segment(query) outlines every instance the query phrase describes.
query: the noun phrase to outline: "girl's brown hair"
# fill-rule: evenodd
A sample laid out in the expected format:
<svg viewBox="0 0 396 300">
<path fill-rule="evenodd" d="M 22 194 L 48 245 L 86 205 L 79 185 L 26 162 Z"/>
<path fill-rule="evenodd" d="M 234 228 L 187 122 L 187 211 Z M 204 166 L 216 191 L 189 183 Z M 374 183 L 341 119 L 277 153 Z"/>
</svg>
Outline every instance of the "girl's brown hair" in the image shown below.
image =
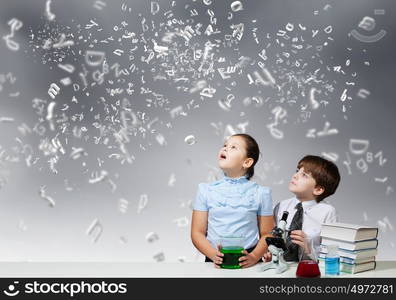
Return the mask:
<svg viewBox="0 0 396 300">
<path fill-rule="evenodd" d="M 246 177 L 249 181 L 254 174 L 254 167 L 257 162 L 259 158 L 260 152 L 258 144 L 254 138 L 247 134 L 234 134 L 236 135 L 231 135 L 233 136 L 242 137 L 246 145 L 246 153 L 248 158 L 252 158 L 254 161 L 251 167 L 247 169 L 246 176 Z"/>
</svg>

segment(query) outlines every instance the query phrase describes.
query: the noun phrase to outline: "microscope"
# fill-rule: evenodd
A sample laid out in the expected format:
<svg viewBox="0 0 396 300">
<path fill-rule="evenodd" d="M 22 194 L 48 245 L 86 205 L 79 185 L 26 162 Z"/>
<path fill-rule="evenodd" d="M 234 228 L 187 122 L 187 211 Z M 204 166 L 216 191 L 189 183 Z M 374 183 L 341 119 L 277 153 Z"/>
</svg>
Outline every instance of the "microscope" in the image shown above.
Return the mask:
<svg viewBox="0 0 396 300">
<path fill-rule="evenodd" d="M 287 248 L 285 243 L 286 239 L 286 230 L 287 218 L 289 213 L 285 210 L 279 223 L 279 226 L 275 226 L 271 232 L 274 237 L 267 237 L 266 242 L 268 246 L 269 251 L 271 252 L 272 256 L 271 262 L 264 264 L 262 271 L 265 271 L 271 269 L 276 269 L 276 274 L 282 273 L 288 269 L 288 265 L 284 259 L 283 255 Z"/>
</svg>

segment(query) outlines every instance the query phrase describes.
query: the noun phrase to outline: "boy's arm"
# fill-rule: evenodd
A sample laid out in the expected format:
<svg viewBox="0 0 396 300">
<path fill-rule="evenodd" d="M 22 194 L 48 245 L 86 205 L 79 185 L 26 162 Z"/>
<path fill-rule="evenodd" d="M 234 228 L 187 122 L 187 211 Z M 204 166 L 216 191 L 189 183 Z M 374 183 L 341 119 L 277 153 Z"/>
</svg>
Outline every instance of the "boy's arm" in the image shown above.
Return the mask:
<svg viewBox="0 0 396 300">
<path fill-rule="evenodd" d="M 311 248 L 308 241 L 307 236 L 302 230 L 295 230 L 291 231 L 290 235 L 292 242 L 293 243 L 298 245 L 302 248 L 304 252 L 308 254 L 311 253 Z"/>
<path fill-rule="evenodd" d="M 214 261 L 217 251 L 218 250 L 214 249 L 207 239 L 206 236 L 208 220 L 208 211 L 201 211 L 193 210 L 192 218 L 191 231 L 191 238 L 194 245 L 201 253 L 210 258 Z"/>
<path fill-rule="evenodd" d="M 330 208 L 328 212 L 323 221 L 323 223 L 334 223 L 339 221 L 339 217 L 337 213 L 335 208 L 332 206 L 330 206 Z M 319 236 L 319 242 L 318 244 L 314 244 L 312 245 L 314 249 L 313 249 L 316 253 L 318 256 L 320 252 L 320 245 L 323 237 Z"/>
<path fill-rule="evenodd" d="M 292 242 L 298 245 L 303 249 L 306 254 L 310 254 L 313 250 L 314 251 L 318 254 L 320 247 L 314 243 L 311 244 L 309 239 L 307 238 L 307 234 L 301 230 L 295 230 L 291 232 L 290 236 L 292 240 Z M 330 208 L 323 221 L 323 223 L 333 223 L 338 221 L 338 217 L 336 213 L 336 211 L 334 207 L 330 206 Z M 319 237 L 320 242 L 321 241 L 321 237 Z M 313 247 L 313 249 L 310 248 Z"/>
</svg>

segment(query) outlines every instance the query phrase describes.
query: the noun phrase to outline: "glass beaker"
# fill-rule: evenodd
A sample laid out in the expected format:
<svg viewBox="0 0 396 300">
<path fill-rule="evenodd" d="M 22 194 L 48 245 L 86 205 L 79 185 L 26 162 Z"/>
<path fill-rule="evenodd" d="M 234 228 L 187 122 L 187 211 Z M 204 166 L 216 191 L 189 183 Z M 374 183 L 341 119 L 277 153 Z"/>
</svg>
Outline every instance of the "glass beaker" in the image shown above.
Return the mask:
<svg viewBox="0 0 396 300">
<path fill-rule="evenodd" d="M 340 273 L 340 258 L 338 252 L 338 245 L 327 245 L 327 253 L 325 259 L 325 275 L 328 276 L 332 276 L 339 275 Z"/>
<path fill-rule="evenodd" d="M 320 277 L 321 275 L 319 268 L 318 259 L 314 249 L 312 239 L 308 239 L 307 243 L 308 247 L 309 248 L 304 250 L 304 249 L 300 247 L 299 248 L 299 263 L 297 267 L 296 276 L 296 277 L 300 277 L 311 278 Z"/>
<path fill-rule="evenodd" d="M 221 265 L 220 264 L 221 268 L 230 269 L 237 269 L 241 268 L 239 260 L 240 257 L 243 256 L 244 246 L 244 237 L 240 237 L 228 236 L 226 237 L 221 237 L 220 242 L 221 248 L 220 252 L 224 254 L 223 259 L 223 261 Z"/>
</svg>

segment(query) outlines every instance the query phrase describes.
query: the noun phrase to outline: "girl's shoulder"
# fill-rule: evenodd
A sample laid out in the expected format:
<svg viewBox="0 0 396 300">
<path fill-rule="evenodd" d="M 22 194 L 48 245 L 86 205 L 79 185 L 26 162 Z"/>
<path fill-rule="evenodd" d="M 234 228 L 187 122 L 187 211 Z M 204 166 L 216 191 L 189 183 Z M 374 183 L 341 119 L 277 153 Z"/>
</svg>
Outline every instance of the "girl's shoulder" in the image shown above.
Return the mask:
<svg viewBox="0 0 396 300">
<path fill-rule="evenodd" d="M 198 184 L 198 188 L 207 188 L 207 187 L 219 185 L 221 182 L 221 180 L 216 180 L 218 181 L 210 182 L 202 182 Z"/>
<path fill-rule="evenodd" d="M 269 194 L 271 193 L 271 189 L 269 187 L 260 185 L 257 183 L 253 181 L 248 181 L 248 182 L 235 186 L 239 189 L 247 191 L 248 190 L 253 190 L 256 192 L 263 194 Z M 217 190 L 217 188 L 223 189 L 228 189 L 229 185 L 224 184 L 224 181 L 225 180 L 221 179 L 216 181 L 211 182 L 199 183 L 198 188 L 199 190 L 204 191 Z"/>
<path fill-rule="evenodd" d="M 222 184 L 223 182 L 224 184 L 224 179 L 220 179 L 215 181 L 207 183 L 209 187 L 210 186 L 217 186 Z"/>
<path fill-rule="evenodd" d="M 266 193 L 271 193 L 271 188 L 270 188 L 266 186 L 261 185 L 255 182 L 252 182 L 253 185 L 252 186 L 256 188 L 259 192 Z"/>
<path fill-rule="evenodd" d="M 202 182 L 198 184 L 198 190 L 201 191 L 205 191 L 209 190 L 213 187 L 219 186 L 221 184 L 221 180 L 216 180 L 218 181 L 210 182 Z"/>
<path fill-rule="evenodd" d="M 220 179 L 212 182 L 207 182 L 201 183 L 200 182 L 198 186 L 202 188 L 207 188 L 219 186 L 223 184 L 224 183 L 224 179 Z"/>
</svg>

